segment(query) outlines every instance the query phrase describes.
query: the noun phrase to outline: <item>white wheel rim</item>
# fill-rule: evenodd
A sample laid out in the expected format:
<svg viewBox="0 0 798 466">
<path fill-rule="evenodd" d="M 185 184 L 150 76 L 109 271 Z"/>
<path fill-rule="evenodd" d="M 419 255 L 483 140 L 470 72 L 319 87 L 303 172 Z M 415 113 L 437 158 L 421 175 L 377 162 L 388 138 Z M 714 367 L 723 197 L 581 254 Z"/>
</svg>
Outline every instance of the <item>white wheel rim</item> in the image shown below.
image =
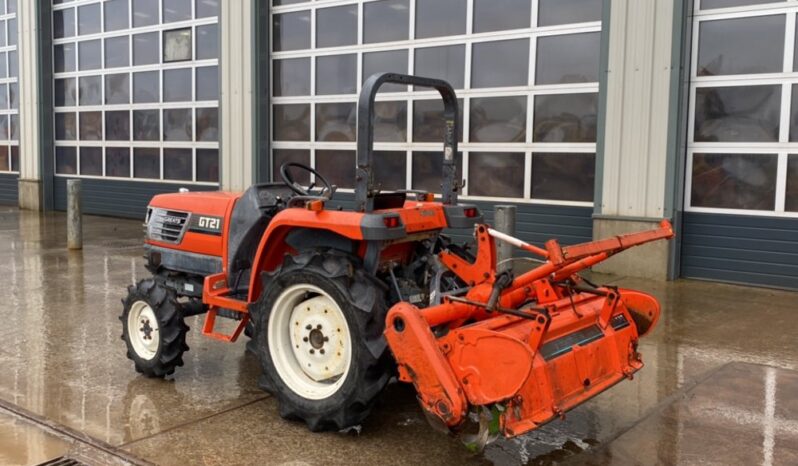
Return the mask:
<svg viewBox="0 0 798 466">
<path fill-rule="evenodd" d="M 285 289 L 275 301 L 269 318 L 267 335 L 270 354 L 276 370 L 281 379 L 293 392 L 306 399 L 317 400 L 328 398 L 338 391 L 346 379 L 351 365 L 352 344 L 350 331 L 345 317 L 339 305 L 324 290 L 309 284 L 298 284 Z"/>
<path fill-rule="evenodd" d="M 158 351 L 160 343 L 159 326 L 156 316 L 150 305 L 143 301 L 137 301 L 132 306 L 127 318 L 128 336 L 131 344 L 134 350 L 139 357 L 146 360 L 150 360 L 154 358 Z"/>
</svg>

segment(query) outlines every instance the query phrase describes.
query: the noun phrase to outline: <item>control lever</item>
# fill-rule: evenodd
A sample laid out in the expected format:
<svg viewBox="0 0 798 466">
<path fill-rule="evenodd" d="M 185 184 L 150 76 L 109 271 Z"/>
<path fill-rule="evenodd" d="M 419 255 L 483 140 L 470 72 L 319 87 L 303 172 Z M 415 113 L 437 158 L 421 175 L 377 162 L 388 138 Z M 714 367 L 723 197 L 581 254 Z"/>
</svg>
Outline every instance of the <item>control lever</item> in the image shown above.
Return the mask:
<svg viewBox="0 0 798 466">
<path fill-rule="evenodd" d="M 489 312 L 495 311 L 501 292 L 513 282 L 513 276 L 508 270 L 498 275 L 494 282 L 491 294 L 486 307 Z"/>
</svg>

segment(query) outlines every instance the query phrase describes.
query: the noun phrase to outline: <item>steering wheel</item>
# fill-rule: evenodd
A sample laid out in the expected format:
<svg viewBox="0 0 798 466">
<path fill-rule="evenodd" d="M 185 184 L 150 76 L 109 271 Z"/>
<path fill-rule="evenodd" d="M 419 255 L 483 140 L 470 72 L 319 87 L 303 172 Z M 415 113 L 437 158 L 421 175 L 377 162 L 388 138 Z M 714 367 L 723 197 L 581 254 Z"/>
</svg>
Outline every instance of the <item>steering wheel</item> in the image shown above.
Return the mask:
<svg viewBox="0 0 798 466">
<path fill-rule="evenodd" d="M 303 164 L 292 162 L 286 162 L 281 165 L 280 170 L 281 177 L 285 184 L 294 192 L 301 196 L 323 197 L 330 199 L 334 191 L 334 187 L 319 173 L 314 169 Z M 294 178 L 289 169 L 294 167 L 304 170 L 314 175 L 314 180 L 307 189 L 294 180 Z M 322 184 L 318 187 L 322 190 L 317 194 L 312 192 L 312 188 L 316 187 L 316 181 Z"/>
</svg>

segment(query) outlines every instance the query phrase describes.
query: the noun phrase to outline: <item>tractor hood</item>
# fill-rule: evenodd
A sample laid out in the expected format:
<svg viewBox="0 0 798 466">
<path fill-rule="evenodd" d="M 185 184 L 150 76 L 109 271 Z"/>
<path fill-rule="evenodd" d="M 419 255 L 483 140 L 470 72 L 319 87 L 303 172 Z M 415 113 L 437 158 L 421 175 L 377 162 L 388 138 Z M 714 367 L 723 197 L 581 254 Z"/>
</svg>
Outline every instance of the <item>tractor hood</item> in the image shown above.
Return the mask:
<svg viewBox="0 0 798 466">
<path fill-rule="evenodd" d="M 212 192 L 183 192 L 162 194 L 154 196 L 150 202 L 149 207 L 196 214 L 202 214 L 220 217 L 224 217 L 225 213 L 232 202 L 240 196 L 240 193 L 236 193 L 220 191 Z"/>
<path fill-rule="evenodd" d="M 148 208 L 146 223 L 146 241 L 149 245 L 209 256 L 221 257 L 223 253 L 223 239 L 228 214 L 240 194 L 228 192 L 180 192 L 157 195 L 151 201 Z"/>
</svg>

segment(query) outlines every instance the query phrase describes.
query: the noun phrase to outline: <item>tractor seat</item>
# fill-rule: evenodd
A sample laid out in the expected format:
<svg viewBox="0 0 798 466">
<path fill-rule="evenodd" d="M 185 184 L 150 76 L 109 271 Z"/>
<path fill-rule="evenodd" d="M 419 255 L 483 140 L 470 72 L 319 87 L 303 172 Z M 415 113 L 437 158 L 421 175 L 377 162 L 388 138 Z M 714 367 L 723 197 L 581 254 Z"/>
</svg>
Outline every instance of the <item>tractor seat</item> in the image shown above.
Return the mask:
<svg viewBox="0 0 798 466">
<path fill-rule="evenodd" d="M 241 291 L 241 287 L 246 288 L 249 282 L 249 273 L 254 255 L 264 232 L 272 218 L 287 205 L 288 200 L 296 194 L 283 183 L 263 183 L 254 185 L 247 189 L 235 204 L 230 220 L 228 239 L 228 260 L 227 269 L 228 285 L 233 292 Z"/>
</svg>

